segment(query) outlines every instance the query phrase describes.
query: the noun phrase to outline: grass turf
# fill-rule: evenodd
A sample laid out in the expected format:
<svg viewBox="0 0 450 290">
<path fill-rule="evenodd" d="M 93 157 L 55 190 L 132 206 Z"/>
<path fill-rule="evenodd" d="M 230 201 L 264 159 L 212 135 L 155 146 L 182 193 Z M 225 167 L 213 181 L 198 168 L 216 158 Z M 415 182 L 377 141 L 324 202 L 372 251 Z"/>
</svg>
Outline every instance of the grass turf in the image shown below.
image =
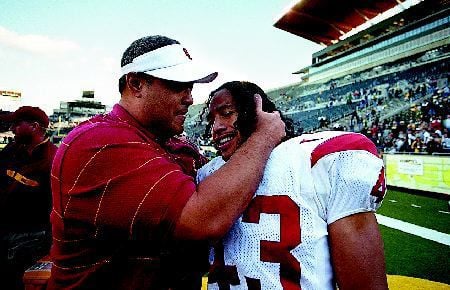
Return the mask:
<svg viewBox="0 0 450 290">
<path fill-rule="evenodd" d="M 420 278 L 443 283 L 450 284 L 450 277 L 449 273 L 450 265 L 450 247 L 410 234 L 380 225 L 381 233 L 384 241 L 387 272 L 390 275 L 399 275 Z M 448 234 L 450 234 L 450 214 L 444 213 L 449 211 L 447 201 L 424 196 L 409 194 L 405 191 L 388 190 L 388 192 L 381 207 L 376 213 Z"/>
<path fill-rule="evenodd" d="M 387 274 L 394 275 L 400 275 L 425 279 L 450 284 L 450 277 L 449 273 L 450 265 L 450 247 L 390 228 L 380 225 L 380 228 L 384 243 L 386 260 Z"/>
<path fill-rule="evenodd" d="M 450 235 L 450 214 L 442 212 L 448 212 L 448 201 L 422 196 L 414 195 L 399 191 L 389 190 L 385 197 L 382 205 L 376 213 L 383 215 L 410 223 L 420 226 L 439 231 Z M 392 202 L 393 199 L 397 202 Z"/>
</svg>

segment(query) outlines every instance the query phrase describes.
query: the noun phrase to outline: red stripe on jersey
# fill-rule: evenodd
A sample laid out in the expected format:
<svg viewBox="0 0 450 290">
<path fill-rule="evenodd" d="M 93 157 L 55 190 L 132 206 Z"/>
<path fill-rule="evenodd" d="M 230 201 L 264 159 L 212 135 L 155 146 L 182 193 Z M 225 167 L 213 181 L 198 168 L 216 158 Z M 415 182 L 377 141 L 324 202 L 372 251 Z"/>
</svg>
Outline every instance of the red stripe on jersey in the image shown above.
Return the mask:
<svg viewBox="0 0 450 290">
<path fill-rule="evenodd" d="M 362 134 L 350 133 L 333 137 L 317 146 L 313 151 L 311 155 L 311 168 L 323 157 L 327 155 L 332 153 L 350 150 L 364 150 L 378 156 L 377 148 L 373 142 Z"/>
<path fill-rule="evenodd" d="M 382 168 L 379 175 L 377 182 L 373 188 L 372 189 L 371 195 L 372 195 L 378 198 L 377 199 L 376 202 L 378 203 L 382 201 L 385 195 L 386 191 L 386 183 L 385 179 L 384 168 Z"/>
</svg>

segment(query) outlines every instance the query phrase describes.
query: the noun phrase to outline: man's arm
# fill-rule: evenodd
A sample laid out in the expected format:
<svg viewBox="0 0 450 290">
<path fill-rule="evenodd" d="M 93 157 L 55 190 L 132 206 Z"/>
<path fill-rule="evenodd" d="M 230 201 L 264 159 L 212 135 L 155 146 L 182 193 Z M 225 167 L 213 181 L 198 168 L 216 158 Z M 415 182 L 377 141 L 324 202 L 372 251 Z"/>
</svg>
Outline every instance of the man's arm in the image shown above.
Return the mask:
<svg viewBox="0 0 450 290">
<path fill-rule="evenodd" d="M 340 290 L 355 289 L 388 289 L 385 266 L 383 244 L 376 219 L 374 213 L 370 212 L 356 214 L 340 219 L 329 225 L 329 237 L 332 262 L 338 285 Z"/>
<path fill-rule="evenodd" d="M 234 222 L 245 209 L 257 188 L 262 177 L 265 165 L 272 150 L 281 140 L 285 135 L 285 127 L 278 112 L 271 113 L 263 112 L 261 99 L 258 95 L 256 99 L 256 108 L 258 120 L 256 130 L 233 155 L 228 162 L 213 174 L 208 177 L 198 185 L 197 190 L 188 201 L 175 228 L 174 237 L 192 239 L 216 239 L 221 237 L 227 232 Z"/>
</svg>

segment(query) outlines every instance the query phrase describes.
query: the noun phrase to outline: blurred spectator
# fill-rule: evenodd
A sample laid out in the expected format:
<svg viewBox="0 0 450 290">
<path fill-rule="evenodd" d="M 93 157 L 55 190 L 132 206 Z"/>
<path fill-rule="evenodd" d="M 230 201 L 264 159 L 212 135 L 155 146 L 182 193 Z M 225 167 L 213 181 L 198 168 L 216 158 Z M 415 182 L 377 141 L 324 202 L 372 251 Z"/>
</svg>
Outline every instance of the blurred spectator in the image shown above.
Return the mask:
<svg viewBox="0 0 450 290">
<path fill-rule="evenodd" d="M 450 133 L 446 133 L 443 135 L 442 142 L 442 152 L 445 153 L 450 153 Z"/>
<path fill-rule="evenodd" d="M 407 132 L 407 150 L 408 152 L 415 151 L 412 149 L 412 145 L 415 140 L 416 140 L 416 136 L 413 134 L 413 130 L 412 129 L 408 129 Z"/>
<path fill-rule="evenodd" d="M 407 144 L 405 140 L 404 136 L 398 137 L 395 143 L 395 146 L 396 152 L 405 152 L 407 147 Z"/>
<path fill-rule="evenodd" d="M 442 149 L 441 138 L 435 133 L 433 133 L 432 138 L 431 136 L 430 140 L 426 145 L 426 150 L 428 154 L 439 153 L 443 152 L 442 151 Z"/>
<path fill-rule="evenodd" d="M 422 135 L 422 137 L 424 144 L 428 144 L 428 142 L 430 142 L 432 138 L 428 128 L 423 128 Z"/>
<path fill-rule="evenodd" d="M 450 94 L 450 90 L 447 84 L 443 89 L 443 95 L 444 97 L 448 97 Z"/>
<path fill-rule="evenodd" d="M 412 152 L 417 153 L 419 153 L 423 151 L 424 146 L 422 141 L 420 137 L 418 136 L 417 136 L 411 145 Z"/>
<path fill-rule="evenodd" d="M 441 117 L 439 116 L 433 116 L 430 123 L 430 126 L 432 130 L 442 132 L 443 126 L 442 127 Z"/>
<path fill-rule="evenodd" d="M 24 270 L 33 264 L 40 258 L 48 253 L 51 241 L 49 217 L 51 206 L 50 173 L 53 158 L 57 148 L 46 136 L 46 129 L 49 124 L 48 116 L 40 109 L 36 107 L 24 106 L 10 114 L 1 116 L 1 120 L 12 124 L 10 128 L 14 135 L 14 141 L 9 143 L 0 153 L 0 237 L 1 243 L 0 247 L 1 281 L 3 289 L 23 289 L 22 278 Z"/>
<path fill-rule="evenodd" d="M 450 115 L 447 115 L 446 119 L 443 120 L 443 125 L 444 129 L 446 129 L 449 133 L 450 131 Z"/>
</svg>

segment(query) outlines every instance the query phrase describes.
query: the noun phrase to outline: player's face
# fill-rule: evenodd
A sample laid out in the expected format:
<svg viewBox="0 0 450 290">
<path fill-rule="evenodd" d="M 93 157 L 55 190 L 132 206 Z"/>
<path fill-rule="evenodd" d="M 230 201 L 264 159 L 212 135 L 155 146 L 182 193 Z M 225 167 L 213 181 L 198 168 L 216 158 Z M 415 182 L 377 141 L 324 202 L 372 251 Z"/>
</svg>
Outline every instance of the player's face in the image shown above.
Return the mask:
<svg viewBox="0 0 450 290">
<path fill-rule="evenodd" d="M 228 90 L 223 89 L 214 94 L 209 107 L 208 121 L 212 124 L 212 135 L 215 146 L 221 153 L 224 160 L 228 160 L 242 143 L 242 138 L 240 133 L 235 126 L 238 116 L 238 114 L 234 100 L 232 96 Z"/>
</svg>

